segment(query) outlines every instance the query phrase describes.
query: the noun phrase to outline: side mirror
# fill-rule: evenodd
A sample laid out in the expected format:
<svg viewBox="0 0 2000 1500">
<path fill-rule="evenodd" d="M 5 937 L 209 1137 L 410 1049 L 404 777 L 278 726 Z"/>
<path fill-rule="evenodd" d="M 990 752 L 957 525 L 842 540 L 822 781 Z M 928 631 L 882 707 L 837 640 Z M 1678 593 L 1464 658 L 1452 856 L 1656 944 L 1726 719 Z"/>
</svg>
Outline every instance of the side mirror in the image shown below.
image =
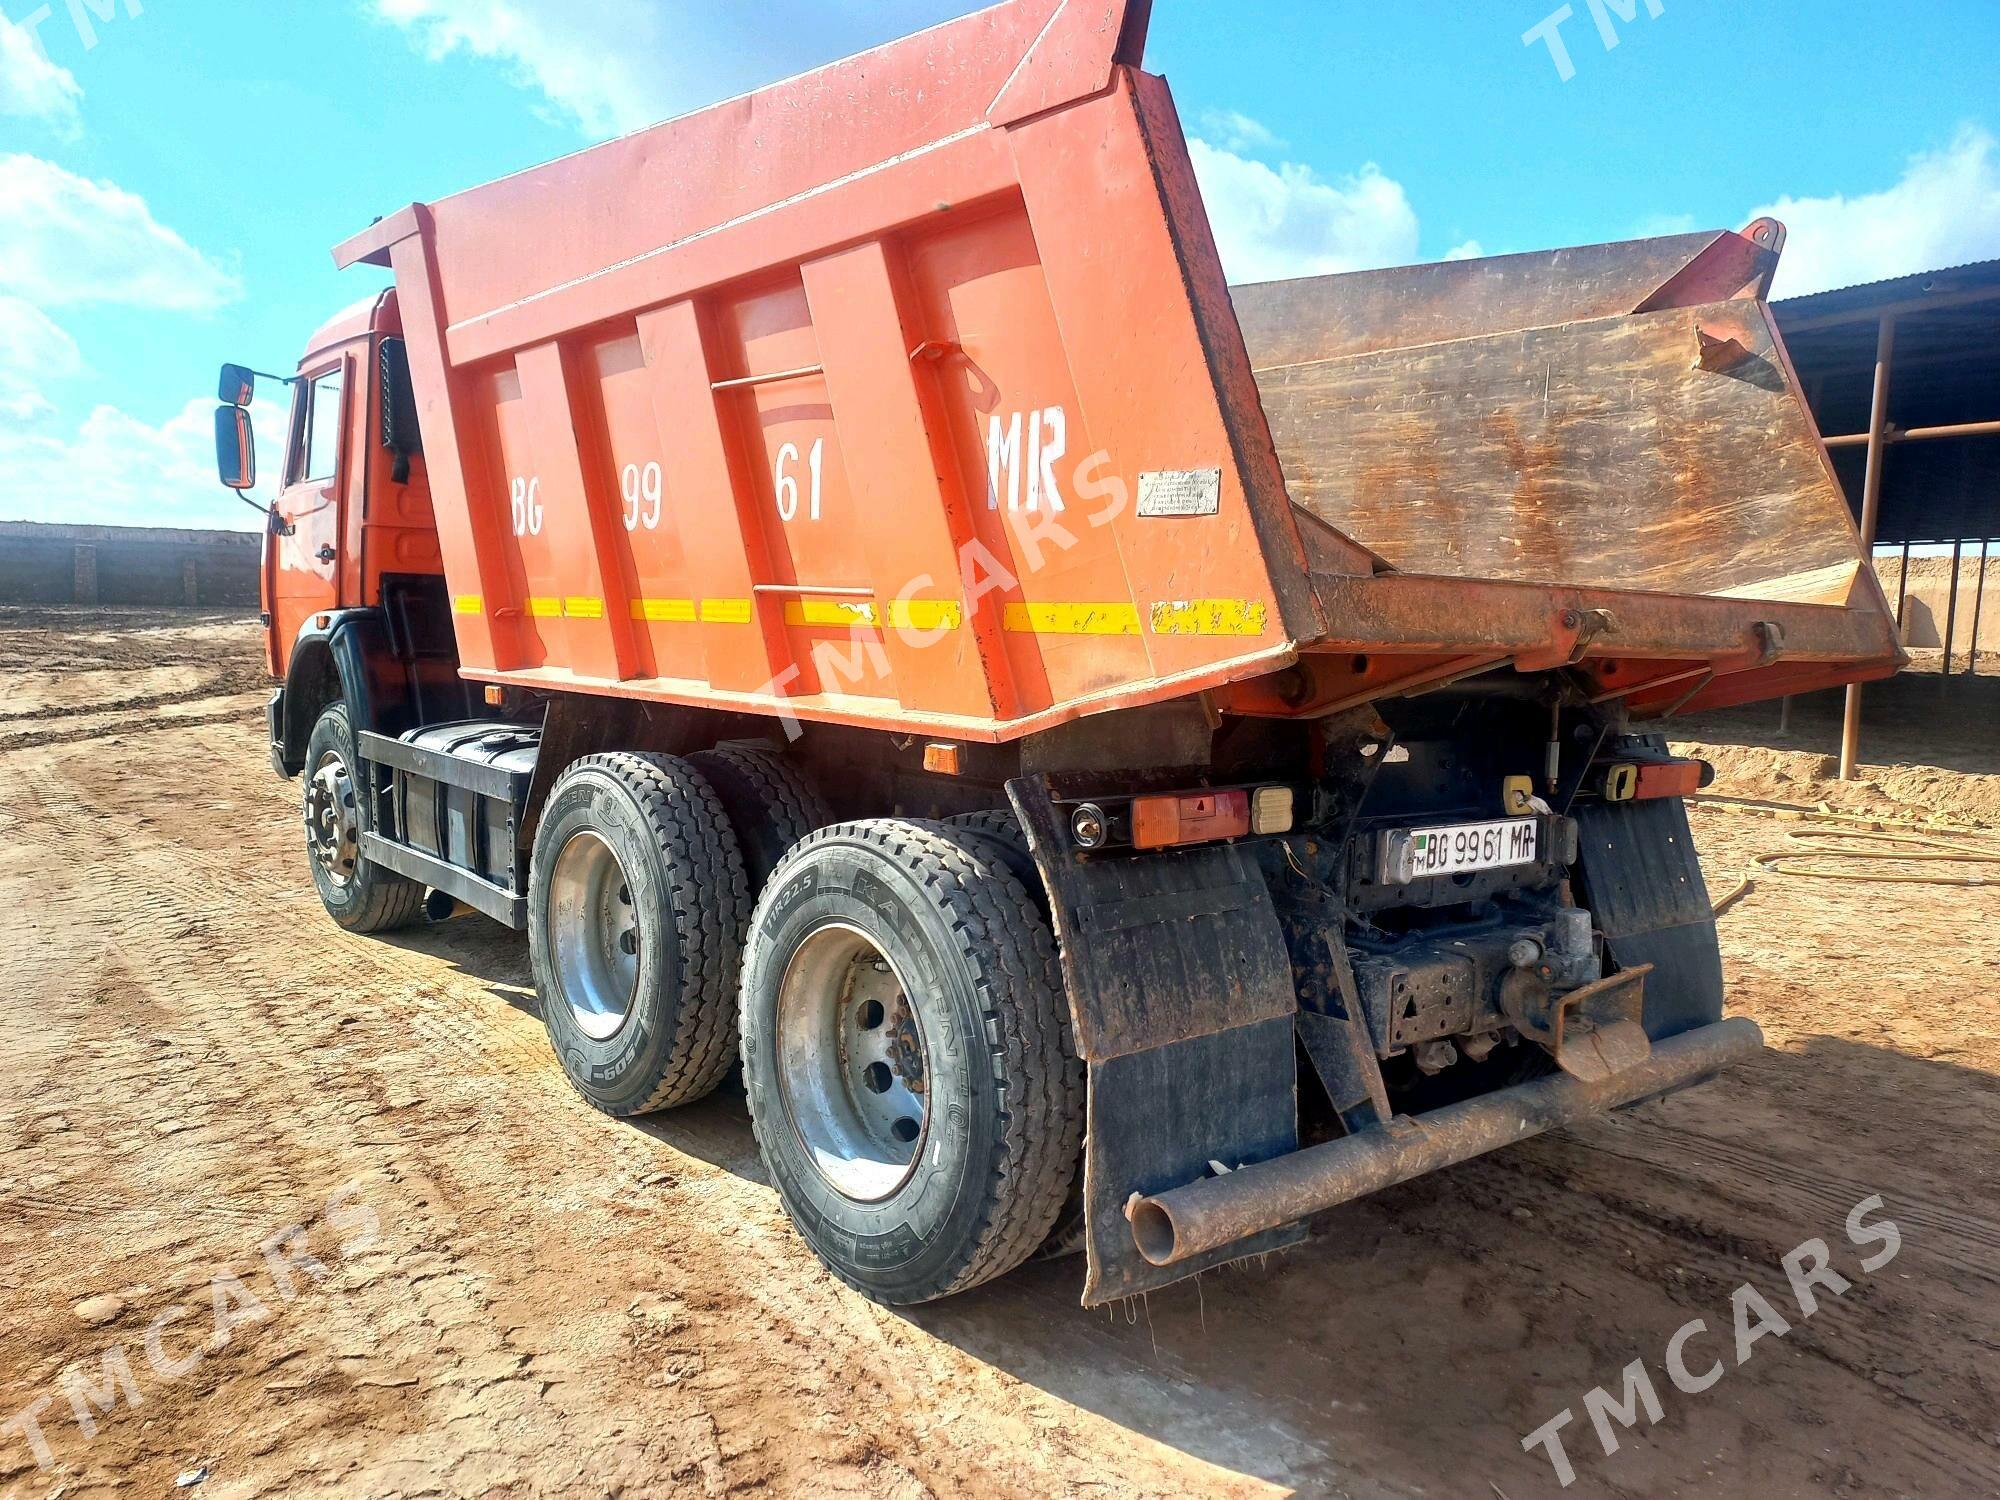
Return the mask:
<svg viewBox="0 0 2000 1500">
<path fill-rule="evenodd" d="M 255 389 L 255 372 L 244 366 L 233 364 L 224 364 L 221 368 L 218 399 L 226 405 L 237 407 L 248 407 L 253 401 Z"/>
<path fill-rule="evenodd" d="M 396 456 L 393 477 L 396 483 L 408 483 L 411 456 L 423 452 L 415 396 L 410 376 L 406 342 L 399 338 L 387 338 L 380 344 L 381 445 Z"/>
<path fill-rule="evenodd" d="M 215 416 L 215 432 L 219 480 L 222 485 L 240 493 L 254 488 L 256 481 L 256 463 L 254 433 L 249 412 L 244 406 L 229 404 L 218 407 Z"/>
</svg>

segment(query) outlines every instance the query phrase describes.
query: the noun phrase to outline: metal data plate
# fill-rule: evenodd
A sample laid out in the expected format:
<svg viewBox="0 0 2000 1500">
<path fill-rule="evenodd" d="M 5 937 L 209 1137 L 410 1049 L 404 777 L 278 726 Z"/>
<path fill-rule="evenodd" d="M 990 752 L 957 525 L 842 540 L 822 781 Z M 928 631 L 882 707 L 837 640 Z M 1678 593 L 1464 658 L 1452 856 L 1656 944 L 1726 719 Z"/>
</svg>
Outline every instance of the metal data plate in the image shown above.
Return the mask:
<svg viewBox="0 0 2000 1500">
<path fill-rule="evenodd" d="M 1210 516 L 1218 513 L 1221 493 L 1221 469 L 1145 472 L 1140 475 L 1138 513 L 1142 517 L 1178 516 Z"/>
<path fill-rule="evenodd" d="M 1539 847 L 1539 822 L 1533 819 L 1504 819 L 1417 829 L 1388 830 L 1381 835 L 1378 881 L 1386 885 L 1404 884 L 1428 877 L 1494 869 L 1535 862 Z"/>
</svg>

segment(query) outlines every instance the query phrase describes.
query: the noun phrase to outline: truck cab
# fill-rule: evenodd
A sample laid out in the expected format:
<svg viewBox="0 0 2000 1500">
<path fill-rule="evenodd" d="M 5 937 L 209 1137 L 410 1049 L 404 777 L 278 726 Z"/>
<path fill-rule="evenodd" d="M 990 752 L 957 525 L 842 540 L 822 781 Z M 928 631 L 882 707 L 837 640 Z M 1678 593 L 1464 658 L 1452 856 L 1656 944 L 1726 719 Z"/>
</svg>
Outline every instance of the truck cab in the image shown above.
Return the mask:
<svg viewBox="0 0 2000 1500">
<path fill-rule="evenodd" d="M 417 431 L 396 291 L 389 288 L 334 315 L 311 336 L 291 376 L 262 376 L 242 365 L 223 366 L 216 428 L 220 479 L 241 494 L 258 485 L 261 464 L 276 465 L 276 494 L 268 513 L 259 589 L 267 665 L 279 683 L 268 706 L 272 763 L 286 777 L 303 770 L 306 740 L 318 715 L 342 694 L 344 681 L 376 679 L 376 697 L 415 702 L 420 695 L 443 696 L 442 711 L 463 707 L 428 479 Z M 253 401 L 285 401 L 284 446 L 276 455 L 257 455 L 249 415 Z M 381 670 L 343 675 L 337 659 L 344 652 L 354 665 L 379 656 L 374 639 L 393 623 L 392 657 L 403 666 L 403 682 L 381 681 Z M 259 392 L 259 380 L 285 392 L 277 399 Z M 342 640 L 358 629 L 369 640 Z"/>
</svg>

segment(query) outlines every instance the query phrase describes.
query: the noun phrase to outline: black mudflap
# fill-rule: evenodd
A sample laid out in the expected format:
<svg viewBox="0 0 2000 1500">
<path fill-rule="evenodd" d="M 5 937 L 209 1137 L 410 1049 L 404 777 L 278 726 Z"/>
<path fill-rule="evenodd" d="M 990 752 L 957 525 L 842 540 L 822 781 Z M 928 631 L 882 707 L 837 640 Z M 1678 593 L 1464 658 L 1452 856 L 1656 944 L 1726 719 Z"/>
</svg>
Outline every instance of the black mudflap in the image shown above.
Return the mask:
<svg viewBox="0 0 2000 1500">
<path fill-rule="evenodd" d="M 1648 1035 L 1657 1041 L 1722 1019 L 1724 988 L 1713 910 L 1696 853 L 1684 802 L 1674 798 L 1622 803 L 1579 805 L 1574 812 L 1579 824 L 1579 894 L 1605 936 L 1611 960 L 1620 970 L 1654 964 L 1646 981 L 1643 1018 Z"/>
<path fill-rule="evenodd" d="M 1010 782 L 1009 793 L 1048 887 L 1079 1052 L 1089 1066 L 1085 1182 L 1088 1269 L 1083 1302 L 1089 1307 L 1157 1288 L 1217 1265 L 1303 1241 L 1303 1225 L 1286 1226 L 1171 1268 L 1154 1267 L 1138 1253 L 1124 1211 L 1130 1200 L 1207 1176 L 1213 1161 L 1230 1168 L 1283 1155 L 1298 1147 L 1294 1021 L 1296 1003 L 1291 964 L 1267 887 L 1253 860 L 1229 846 L 1083 860 L 1073 852 L 1045 777 Z"/>
</svg>

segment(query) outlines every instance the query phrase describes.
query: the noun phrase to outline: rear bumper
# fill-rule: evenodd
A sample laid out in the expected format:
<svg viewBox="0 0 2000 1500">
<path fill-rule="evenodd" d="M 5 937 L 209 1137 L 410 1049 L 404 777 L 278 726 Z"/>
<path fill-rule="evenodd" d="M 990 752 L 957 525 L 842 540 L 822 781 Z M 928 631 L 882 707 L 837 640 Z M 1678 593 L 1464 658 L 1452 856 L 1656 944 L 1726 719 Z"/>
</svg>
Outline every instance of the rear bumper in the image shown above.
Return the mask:
<svg viewBox="0 0 2000 1500">
<path fill-rule="evenodd" d="M 1170 1266 L 1371 1193 L 1584 1118 L 1695 1084 L 1762 1050 L 1762 1031 L 1749 1019 L 1731 1018 L 1655 1043 L 1647 1059 L 1593 1084 L 1559 1073 L 1418 1116 L 1401 1117 L 1388 1126 L 1308 1148 L 1135 1201 L 1127 1212 L 1139 1252 L 1155 1266 Z"/>
</svg>

